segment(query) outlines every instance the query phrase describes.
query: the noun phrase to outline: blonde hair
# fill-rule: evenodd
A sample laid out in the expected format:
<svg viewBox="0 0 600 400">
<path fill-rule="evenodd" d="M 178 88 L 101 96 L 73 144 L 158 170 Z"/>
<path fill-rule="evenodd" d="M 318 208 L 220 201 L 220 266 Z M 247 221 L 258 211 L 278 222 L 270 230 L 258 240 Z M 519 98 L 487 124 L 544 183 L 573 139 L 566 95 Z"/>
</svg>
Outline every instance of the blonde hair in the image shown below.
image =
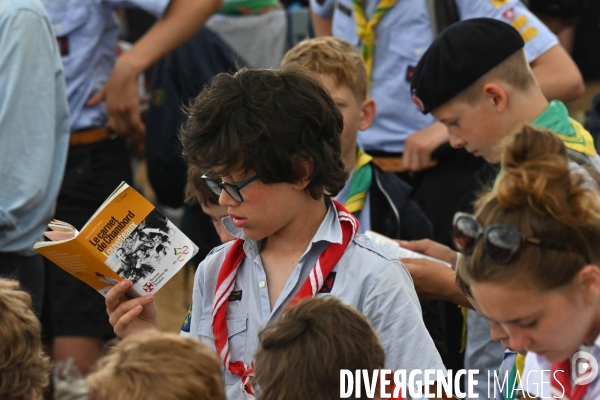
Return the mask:
<svg viewBox="0 0 600 400">
<path fill-rule="evenodd" d="M 530 67 L 523 49 L 520 49 L 504 60 L 478 79 L 450 101 L 466 102 L 471 105 L 477 104 L 481 98 L 483 91 L 483 87 L 492 80 L 500 80 L 505 82 L 514 88 L 521 91 L 526 91 L 535 84 L 535 79 Z"/>
<path fill-rule="evenodd" d="M 503 171 L 497 181 L 494 189 L 481 197 L 476 204 L 476 217 L 483 227 L 499 223 L 518 229 L 525 234 L 544 240 L 560 243 L 579 252 L 569 252 L 525 243 L 508 265 L 497 265 L 485 255 L 483 240 L 478 241 L 471 256 L 460 258 L 459 275 L 468 284 L 472 281 L 507 281 L 519 274 L 527 274 L 539 289 L 548 290 L 568 285 L 579 271 L 587 264 L 586 258 L 593 264 L 600 266 L 600 206 L 598 200 L 598 175 L 593 171 L 584 172 L 571 170 L 564 143 L 555 133 L 526 126 L 515 136 L 504 152 L 502 163 Z"/>
<path fill-rule="evenodd" d="M 41 338 L 41 328 L 38 320 L 31 309 L 31 298 L 29 294 L 19 289 L 18 281 L 0 278 L 0 398 L 4 400 L 27 400 L 41 395 L 42 390 L 48 383 L 48 376 L 50 369 L 49 359 L 42 353 Z"/>
<path fill-rule="evenodd" d="M 377 336 L 366 318 L 357 311 L 332 297 L 322 298 L 315 297 L 302 300 L 297 304 L 287 310 L 272 326 L 268 327 L 260 334 L 261 344 L 256 354 L 255 360 L 256 380 L 260 387 L 260 400 L 298 400 L 313 399 L 328 400 L 339 399 L 340 377 L 340 369 L 348 369 L 353 371 L 359 369 L 373 370 L 383 368 L 385 354 Z"/>
<path fill-rule="evenodd" d="M 99 360 L 97 371 L 88 376 L 87 380 L 92 400 L 158 400 L 167 399 L 190 400 L 225 400 L 221 367 L 215 356 L 207 346 L 191 338 L 182 338 L 178 334 L 149 331 L 127 337 L 110 350 L 108 355 Z"/>
<path fill-rule="evenodd" d="M 331 75 L 336 86 L 345 85 L 351 89 L 357 101 L 362 102 L 367 98 L 367 86 L 366 69 L 363 61 L 356 49 L 349 43 L 340 39 L 328 36 L 305 40 L 299 43 L 286 53 L 281 63 L 281 68 L 284 69 L 294 64 L 302 66 L 315 73 Z"/>
</svg>

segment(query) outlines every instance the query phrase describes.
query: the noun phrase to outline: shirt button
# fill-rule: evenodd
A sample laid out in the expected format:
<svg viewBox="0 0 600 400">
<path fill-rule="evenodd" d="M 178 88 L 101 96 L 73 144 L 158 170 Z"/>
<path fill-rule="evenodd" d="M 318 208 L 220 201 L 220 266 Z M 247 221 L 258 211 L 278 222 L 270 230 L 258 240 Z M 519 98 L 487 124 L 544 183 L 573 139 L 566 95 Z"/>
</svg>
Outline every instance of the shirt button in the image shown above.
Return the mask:
<svg viewBox="0 0 600 400">
<path fill-rule="evenodd" d="M 360 236 L 358 240 L 362 243 L 366 242 L 365 241 L 365 238 L 362 236 Z"/>
<path fill-rule="evenodd" d="M 259 283 L 259 287 L 262 288 L 264 288 L 266 284 L 264 281 L 260 281 Z"/>
</svg>

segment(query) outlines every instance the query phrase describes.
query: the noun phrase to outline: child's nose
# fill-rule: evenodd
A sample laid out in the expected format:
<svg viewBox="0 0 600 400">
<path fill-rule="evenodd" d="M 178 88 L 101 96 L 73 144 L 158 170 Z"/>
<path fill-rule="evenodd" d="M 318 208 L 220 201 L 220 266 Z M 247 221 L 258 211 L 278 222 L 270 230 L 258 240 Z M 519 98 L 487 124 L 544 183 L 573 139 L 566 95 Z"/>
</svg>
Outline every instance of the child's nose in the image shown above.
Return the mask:
<svg viewBox="0 0 600 400">
<path fill-rule="evenodd" d="M 455 135 L 450 134 L 450 145 L 454 148 L 461 148 L 465 146 L 466 142 L 461 138 Z"/>
<path fill-rule="evenodd" d="M 526 336 L 521 334 L 511 334 L 509 338 L 509 341 L 511 349 L 515 351 L 520 351 L 525 349 L 529 346 L 530 346 L 532 341 Z"/>
</svg>

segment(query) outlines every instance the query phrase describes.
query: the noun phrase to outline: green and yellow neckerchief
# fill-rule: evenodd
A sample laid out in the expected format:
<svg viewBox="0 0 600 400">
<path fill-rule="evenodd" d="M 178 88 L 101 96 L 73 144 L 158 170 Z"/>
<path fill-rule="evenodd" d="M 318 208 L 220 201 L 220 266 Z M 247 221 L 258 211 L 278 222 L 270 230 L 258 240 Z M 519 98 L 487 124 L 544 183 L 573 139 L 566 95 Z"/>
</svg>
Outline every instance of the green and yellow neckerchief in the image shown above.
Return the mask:
<svg viewBox="0 0 600 400">
<path fill-rule="evenodd" d="M 366 67 L 368 88 L 370 88 L 371 82 L 371 77 L 373 66 L 374 51 L 375 45 L 375 29 L 377 25 L 386 12 L 394 6 L 398 0 L 380 0 L 370 20 L 367 20 L 366 14 L 364 8 L 364 0 L 352 0 L 353 11 L 355 20 L 357 25 L 357 34 L 361 41 L 360 53 L 364 61 Z"/>
<path fill-rule="evenodd" d="M 349 212 L 354 214 L 362 209 L 364 205 L 368 191 L 371 185 L 372 179 L 372 167 L 370 163 L 372 157 L 366 153 L 364 151 L 361 147 L 357 145 L 356 165 L 351 182 L 347 198 L 344 205 Z"/>
<path fill-rule="evenodd" d="M 508 382 L 507 389 L 505 396 L 504 395 L 505 400 L 514 400 L 516 396 L 514 395 L 519 392 L 517 389 L 520 383 L 524 368 L 525 357 L 517 352 L 515 363 L 512 368 L 508 378 Z"/>
<path fill-rule="evenodd" d="M 566 147 L 583 154 L 594 157 L 596 153 L 592 136 L 582 125 L 568 116 L 568 112 L 566 106 L 561 102 L 557 100 L 552 100 L 548 107 L 531 125 L 548 129 L 556 133 L 563 141 Z"/>
</svg>

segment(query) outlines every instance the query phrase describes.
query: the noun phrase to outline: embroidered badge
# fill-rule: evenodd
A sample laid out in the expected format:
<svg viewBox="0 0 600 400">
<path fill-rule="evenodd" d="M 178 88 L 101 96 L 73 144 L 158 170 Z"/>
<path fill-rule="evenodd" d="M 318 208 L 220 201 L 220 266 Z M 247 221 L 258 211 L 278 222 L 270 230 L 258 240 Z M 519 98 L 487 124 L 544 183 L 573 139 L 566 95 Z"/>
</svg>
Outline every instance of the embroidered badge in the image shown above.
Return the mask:
<svg viewBox="0 0 600 400">
<path fill-rule="evenodd" d="M 423 102 L 419 99 L 415 92 L 413 90 L 412 96 L 411 96 L 413 101 L 419 110 L 419 111 L 424 112 L 425 107 L 424 106 Z"/>
<path fill-rule="evenodd" d="M 185 317 L 181 328 L 181 331 L 190 333 L 191 318 L 192 316 L 192 308 L 193 304 L 191 304 Z"/>
<path fill-rule="evenodd" d="M 336 272 L 332 270 L 328 276 L 322 286 L 318 293 L 331 293 L 335 280 L 336 276 Z"/>
<path fill-rule="evenodd" d="M 406 81 L 409 82 L 412 80 L 412 77 L 416 67 L 411 65 L 410 64 L 407 68 L 405 76 Z"/>
<path fill-rule="evenodd" d="M 239 291 L 232 291 L 228 299 L 230 302 L 233 301 L 241 301 L 242 299 L 242 290 L 237 290 Z"/>
<path fill-rule="evenodd" d="M 69 55 L 70 49 L 69 44 L 69 40 L 68 36 L 60 36 L 62 37 L 57 37 L 57 40 L 59 48 L 60 55 L 64 57 Z"/>
<path fill-rule="evenodd" d="M 509 21 L 513 21 L 515 18 L 515 11 L 513 6 L 502 13 L 503 18 Z"/>
</svg>

